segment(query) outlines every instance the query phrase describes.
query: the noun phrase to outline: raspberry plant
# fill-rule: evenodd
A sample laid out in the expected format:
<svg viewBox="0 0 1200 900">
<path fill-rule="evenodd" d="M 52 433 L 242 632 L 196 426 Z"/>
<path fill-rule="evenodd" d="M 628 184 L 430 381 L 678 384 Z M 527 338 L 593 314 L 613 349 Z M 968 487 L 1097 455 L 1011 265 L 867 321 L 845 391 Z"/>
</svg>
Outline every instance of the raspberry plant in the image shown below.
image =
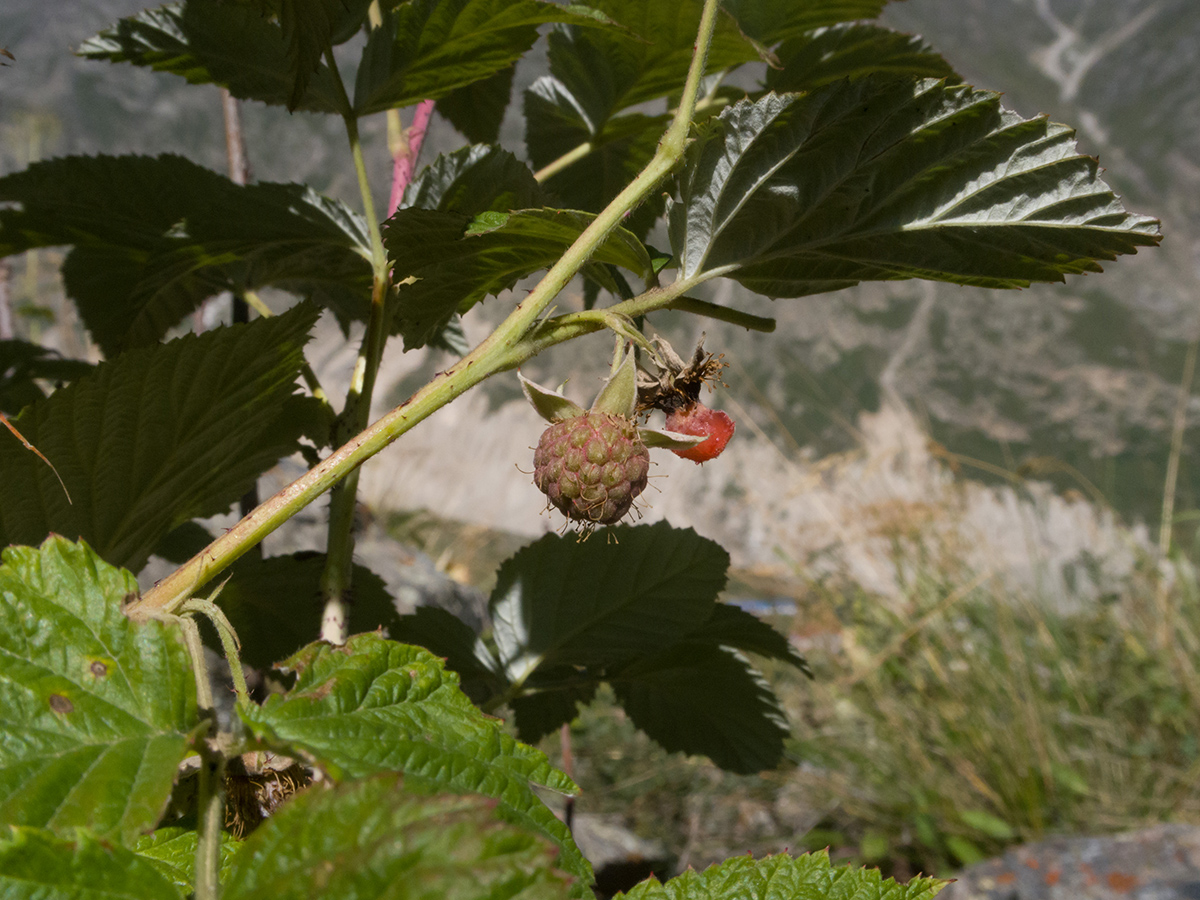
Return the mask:
<svg viewBox="0 0 1200 900">
<path fill-rule="evenodd" d="M 6 430 L 0 440 L 0 722 L 0 885 L 5 896 L 296 897 L 401 895 L 427 897 L 587 896 L 591 866 L 530 786 L 570 793 L 575 786 L 529 743 L 561 725 L 606 682 L 636 724 L 669 749 L 705 754 L 731 771 L 754 772 L 778 764 L 787 729 L 774 696 L 746 653 L 804 666 L 784 638 L 745 611 L 718 602 L 729 558 L 714 542 L 665 524 L 616 527 L 611 540 L 548 535 L 501 567 L 485 635 L 437 608 L 398 618 L 375 576 L 352 563 L 356 467 L 482 380 L 514 369 L 548 347 L 608 330 L 617 336 L 614 374 L 629 421 L 627 345 L 679 375 L 645 329 L 666 315 L 701 315 L 769 333 L 772 321 L 696 297 L 705 282 L 724 277 L 775 299 L 815 295 L 867 280 L 926 278 L 1001 289 L 1060 279 L 1159 240 L 1156 221 L 1126 212 L 1062 125 L 1005 111 L 997 95 L 966 86 L 930 46 L 872 23 L 887 0 L 601 0 L 569 5 L 530 0 L 189 0 L 123 20 L 79 48 L 82 55 L 221 85 L 237 98 L 342 118 L 361 192 L 361 212 L 298 184 L 240 183 L 175 156 L 58 158 L 0 178 L 0 254 L 66 244 L 63 284 L 105 360 L 95 367 L 59 365 L 31 343 L 5 341 L 4 413 L 55 472 Z M 940 886 L 929 878 L 891 886 L 874 873 L 833 868 L 824 856 L 779 856 L 641 884 L 629 897 L 840 896 L 929 898 Z M 266 752 L 289 756 L 316 785 L 280 804 L 245 841 L 222 831 L 225 788 L 270 771 L 247 774 Z M 321 310 L 366 323 L 354 379 L 339 409 L 316 387 L 304 362 L 304 343 Z M 367 412 L 388 337 L 451 349 L 461 358 L 377 422 Z M 171 331 L 205 299 L 227 291 L 265 312 L 254 292 L 270 286 L 298 298 L 289 312 L 178 338 Z M 229 509 L 276 460 L 300 450 L 313 461 L 309 472 L 214 539 L 195 520 Z M 329 490 L 327 553 L 263 558 L 254 550 L 263 537 Z M 525 158 L 495 145 L 517 63 L 544 34 L 550 69 L 523 96 Z M 391 215 L 376 212 L 358 122 L 385 115 L 396 146 Z M 478 347 L 465 347 L 459 320 L 481 300 L 547 270 Z M 218 730 L 198 619 L 211 622 L 233 673 L 234 721 Z M 417 138 L 435 107 L 471 142 L 410 178 Z M 258 703 L 247 692 L 242 665 L 277 666 L 288 687 Z M 144 595 L 132 576 L 155 553 L 182 563 Z M 661 438 L 681 452 L 729 428 L 701 412 L 695 435 Z M 561 421 L 581 417 L 567 398 L 528 388 Z M 584 309 L 554 304 L 574 277 L 585 280 Z M 351 53 L 359 56 L 352 92 L 342 73 Z M 761 80 L 752 90 L 731 86 L 733 72 Z M 645 243 L 662 222 L 669 251 Z M 518 741 L 485 711 L 511 716 Z M 41 375 L 71 382 L 44 396 Z"/>
</svg>

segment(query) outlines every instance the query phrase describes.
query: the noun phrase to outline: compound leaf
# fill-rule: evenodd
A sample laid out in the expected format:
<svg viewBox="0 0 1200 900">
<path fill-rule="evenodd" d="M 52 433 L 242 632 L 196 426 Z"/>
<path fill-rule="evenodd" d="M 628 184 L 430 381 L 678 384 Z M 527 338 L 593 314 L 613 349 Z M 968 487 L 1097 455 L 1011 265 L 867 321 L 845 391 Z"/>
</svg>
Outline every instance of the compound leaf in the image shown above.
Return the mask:
<svg viewBox="0 0 1200 900">
<path fill-rule="evenodd" d="M 518 280 L 555 263 L 595 218 L 589 213 L 555 209 L 525 209 L 510 213 L 486 212 L 473 216 L 457 212 L 411 208 L 399 210 L 386 224 L 384 241 L 392 261 L 398 296 L 397 327 L 409 349 L 425 345 L 450 322 L 455 312 L 464 313 L 489 294 L 494 295 L 514 286 Z M 629 231 L 617 227 L 593 255 L 585 273 L 615 290 L 612 279 L 599 263 L 612 263 L 647 278 L 652 268 L 645 246 Z"/>
<path fill-rule="evenodd" d="M 18 827 L 0 833 L 0 894 L 8 900 L 158 900 L 183 900 L 183 896 L 177 887 L 148 860 L 129 850 L 81 831 L 71 839 L 63 839 L 36 828 Z"/>
<path fill-rule="evenodd" d="M 570 779 L 550 766 L 544 754 L 513 739 L 499 727 L 499 722 L 483 715 L 459 689 L 457 675 L 444 669 L 441 660 L 421 648 L 388 641 L 376 634 L 355 635 L 341 648 L 318 642 L 303 649 L 279 667 L 297 674 L 295 685 L 286 694 L 271 696 L 263 706 L 241 711 L 242 718 L 255 736 L 286 754 L 303 756 L 337 780 L 401 771 L 409 781 L 434 789 L 483 794 L 498 799 L 501 812 L 508 820 L 541 833 L 559 846 L 562 866 L 590 885 L 592 872 L 564 826 L 532 792 L 531 782 L 568 794 L 576 790 Z"/>
<path fill-rule="evenodd" d="M 808 675 L 812 674 L 805 659 L 792 647 L 787 637 L 753 614 L 733 605 L 719 603 L 714 605 L 712 612 L 704 624 L 688 633 L 687 640 L 693 642 L 708 642 L 789 663 Z"/>
<path fill-rule="evenodd" d="M 920 876 L 902 885 L 891 878 L 884 879 L 877 868 L 869 869 L 848 865 L 832 867 L 827 850 L 795 857 L 782 854 L 756 860 L 749 856 L 734 857 L 700 872 L 689 870 L 663 884 L 651 878 L 626 893 L 616 895 L 625 900 L 722 900 L 733 897 L 743 900 L 764 900 L 777 897 L 794 897 L 809 900 L 838 900 L 851 897 L 855 900 L 931 900 L 948 882 Z"/>
<path fill-rule="evenodd" d="M 6 255 L 41 246 L 76 245 L 64 264 L 64 281 L 94 339 L 109 356 L 130 347 L 154 344 L 204 299 L 223 290 L 273 285 L 297 293 L 351 291 L 361 298 L 361 317 L 366 317 L 371 279 L 367 231 L 364 220 L 339 202 L 325 198 L 303 185 L 265 183 L 243 186 L 176 155 L 153 157 L 130 156 L 66 157 L 42 162 L 0 179 L 0 199 L 20 205 L 0 209 L 0 254 Z"/>
<path fill-rule="evenodd" d="M 510 101 L 515 70 L 513 66 L 486 78 L 457 89 L 442 97 L 437 104 L 436 110 L 472 143 L 492 143 L 498 140 L 502 122 Z"/>
<path fill-rule="evenodd" d="M 9 547 L 3 551 L 0 567 L 0 824 L 42 826 L 63 834 L 83 825 L 102 837 L 127 843 L 156 823 L 168 800 L 178 765 L 188 753 L 188 732 L 197 724 L 193 674 L 178 631 L 156 621 L 135 625 L 122 612 L 123 603 L 138 592 L 134 576 L 105 563 L 86 545 L 52 535 L 39 547 Z"/>
<path fill-rule="evenodd" d="M 413 900 L 495 900 L 499 898 L 564 898 L 581 894 L 555 865 L 554 850 L 549 844 L 500 820 L 492 803 L 478 797 L 417 795 L 395 775 L 380 775 L 325 790 L 311 790 L 290 800 L 247 840 L 223 894 L 226 900 L 352 898 L 403 897 Z"/>
<path fill-rule="evenodd" d="M 77 52 L 88 59 L 127 63 L 181 76 L 193 84 L 215 83 L 228 89 L 234 97 L 307 111 L 341 114 L 348 111 L 328 66 L 314 59 L 305 88 L 297 93 L 297 62 L 279 24 L 251 4 L 222 2 L 218 0 L 191 0 L 151 9 L 123 19 L 83 43 Z M 365 14 L 367 4 L 357 1 L 346 6 Z"/>
<path fill-rule="evenodd" d="M 739 652 L 710 644 L 679 644 L 658 655 L 644 658 L 609 679 L 617 696 L 633 723 L 668 750 L 707 755 L 719 766 L 733 772 L 748 774 L 775 767 L 781 760 L 785 741 L 791 731 L 770 686 Z"/>
<path fill-rule="evenodd" d="M 283 315 L 184 337 L 162 345 L 130 351 L 98 366 L 89 374 L 25 409 L 12 423 L 53 463 L 71 495 L 68 500 L 52 471 L 11 436 L 0 438 L 0 543 L 36 544 L 52 532 L 86 539 L 105 560 L 137 570 L 163 537 L 189 519 L 223 512 L 267 469 L 295 450 L 313 400 L 293 395 L 303 356 L 302 347 L 319 311 L 306 303 Z"/>
<path fill-rule="evenodd" d="M 454 212 L 474 216 L 487 211 L 504 212 L 542 205 L 545 199 L 541 188 L 528 167 L 510 152 L 490 144 L 475 144 L 441 155 L 415 178 L 405 192 L 400 208 L 416 208 Z"/>
<path fill-rule="evenodd" d="M 669 212 L 669 234 L 684 278 L 725 275 L 768 297 L 800 296 L 847 287 L 864 280 L 925 278 L 993 288 L 1025 287 L 1034 281 L 1063 281 L 1063 274 L 1099 271 L 1097 261 L 1159 242 L 1157 221 L 1128 213 L 1097 175 L 1097 162 L 1074 151 L 1073 131 L 1041 118 L 1026 120 L 1000 107 L 997 95 L 939 82 L 870 77 L 841 82 L 806 95 L 769 95 L 756 102 L 744 101 L 722 112 L 692 146 L 679 185 L 679 200 Z"/>
</svg>

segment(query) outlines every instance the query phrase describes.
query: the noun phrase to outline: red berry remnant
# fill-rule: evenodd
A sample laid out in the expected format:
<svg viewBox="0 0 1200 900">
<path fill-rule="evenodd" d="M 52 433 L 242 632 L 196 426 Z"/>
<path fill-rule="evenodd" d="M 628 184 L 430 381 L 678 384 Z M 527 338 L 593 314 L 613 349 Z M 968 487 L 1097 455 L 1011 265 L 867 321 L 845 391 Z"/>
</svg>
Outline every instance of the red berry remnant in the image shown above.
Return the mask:
<svg viewBox="0 0 1200 900">
<path fill-rule="evenodd" d="M 734 433 L 735 425 L 732 419 L 725 412 L 711 409 L 698 402 L 688 408 L 674 410 L 668 415 L 665 427 L 667 431 L 690 435 L 708 435 L 708 439 L 690 448 L 683 450 L 672 450 L 676 455 L 700 464 L 716 457 L 722 453 Z"/>
<path fill-rule="evenodd" d="M 582 522 L 589 526 L 614 524 L 628 513 L 636 497 L 645 489 L 648 479 L 649 453 L 638 434 L 635 421 L 622 416 L 596 412 L 590 412 L 552 424 L 543 432 L 534 456 L 534 482 L 552 504 L 570 519 Z"/>
</svg>

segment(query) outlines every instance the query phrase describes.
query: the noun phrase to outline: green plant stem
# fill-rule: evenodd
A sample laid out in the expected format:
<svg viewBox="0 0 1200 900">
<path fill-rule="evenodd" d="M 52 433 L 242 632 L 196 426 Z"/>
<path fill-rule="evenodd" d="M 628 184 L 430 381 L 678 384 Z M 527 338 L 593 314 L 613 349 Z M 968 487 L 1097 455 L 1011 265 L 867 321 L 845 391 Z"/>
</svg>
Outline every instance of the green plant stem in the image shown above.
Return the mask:
<svg viewBox="0 0 1200 900">
<path fill-rule="evenodd" d="M 369 231 L 373 279 L 370 311 L 344 408 L 335 428 L 334 443 L 338 445 L 367 426 L 369 420 L 372 395 L 387 336 L 387 296 L 390 284 L 386 255 L 371 189 L 356 116 L 352 114 L 343 117 Z M 325 604 L 320 638 L 337 644 L 344 643 L 348 633 L 348 598 L 353 575 L 354 517 L 359 472 L 355 469 L 331 491 L 325 566 L 321 578 L 321 594 Z M 339 92 L 346 100 L 346 108 L 352 108 L 331 51 L 326 56 Z"/>
<path fill-rule="evenodd" d="M 544 181 L 588 155 L 596 148 L 592 142 L 584 142 L 548 164 L 534 174 L 534 179 L 540 183 Z"/>
<path fill-rule="evenodd" d="M 221 609 L 213 601 L 222 589 L 218 588 L 209 599 L 191 597 L 179 609 L 183 613 L 201 614 L 208 618 L 218 635 L 229 667 L 236 697 L 239 705 L 245 706 L 250 703 L 248 688 L 240 658 L 240 642 L 232 625 Z"/>
<path fill-rule="evenodd" d="M 676 166 L 686 148 L 690 117 L 713 30 L 719 0 L 706 0 L 692 66 L 676 117 L 647 167 L 585 230 L 535 288 L 488 338 L 450 369 L 438 375 L 399 406 L 344 443 L 326 459 L 265 502 L 186 563 L 167 576 L 127 610 L 134 619 L 150 618 L 158 611 L 174 611 L 191 595 L 279 526 L 421 421 L 491 375 L 514 368 L 547 346 L 604 328 L 603 322 L 580 322 L 557 329 L 557 340 L 547 341 L 544 327 L 529 334 L 552 301 L 614 228 Z M 611 314 L 636 315 L 667 306 L 699 282 L 684 279 L 666 288 L 658 288 L 607 309 Z"/>
<path fill-rule="evenodd" d="M 194 875 L 194 900 L 218 900 L 220 893 L 220 857 L 222 830 L 224 822 L 224 757 L 218 753 L 208 750 L 205 742 L 201 751 L 200 767 L 198 773 L 197 798 L 199 823 Z"/>
</svg>

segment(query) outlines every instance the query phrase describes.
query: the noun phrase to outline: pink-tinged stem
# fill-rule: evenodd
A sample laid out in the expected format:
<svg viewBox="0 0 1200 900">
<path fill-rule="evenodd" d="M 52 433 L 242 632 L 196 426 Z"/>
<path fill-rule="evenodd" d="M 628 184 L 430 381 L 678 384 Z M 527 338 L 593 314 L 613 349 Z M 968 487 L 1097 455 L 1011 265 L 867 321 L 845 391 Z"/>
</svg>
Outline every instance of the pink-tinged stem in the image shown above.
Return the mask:
<svg viewBox="0 0 1200 900">
<path fill-rule="evenodd" d="M 389 217 L 396 212 L 406 189 L 411 180 L 421 148 L 435 105 L 434 100 L 424 100 L 417 105 L 412 121 L 407 131 L 404 147 L 394 158 L 393 178 L 388 210 Z"/>
</svg>

